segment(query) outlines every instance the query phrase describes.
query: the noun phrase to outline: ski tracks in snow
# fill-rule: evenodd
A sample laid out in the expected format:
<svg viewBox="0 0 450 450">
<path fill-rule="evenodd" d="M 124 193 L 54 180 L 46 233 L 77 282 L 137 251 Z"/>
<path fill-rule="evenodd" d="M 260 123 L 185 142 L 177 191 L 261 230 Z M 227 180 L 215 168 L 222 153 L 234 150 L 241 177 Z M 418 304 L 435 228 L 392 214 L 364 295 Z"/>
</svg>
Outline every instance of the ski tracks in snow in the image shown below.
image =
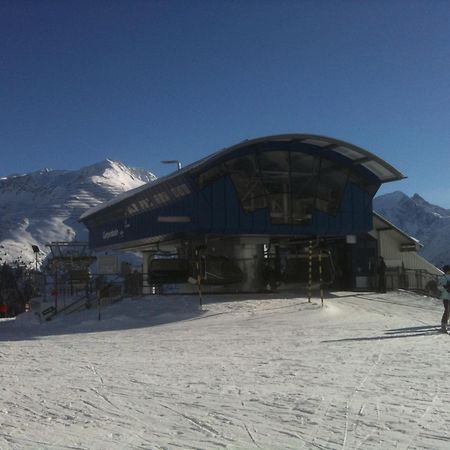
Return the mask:
<svg viewBox="0 0 450 450">
<path fill-rule="evenodd" d="M 450 344 L 448 337 L 414 330 L 418 324 L 433 324 L 440 315 L 439 305 L 409 294 L 349 296 L 326 300 L 324 308 L 307 304 L 303 298 L 207 303 L 208 313 L 199 320 L 185 320 L 154 326 L 88 333 L 59 334 L 27 340 L 3 339 L 1 352 L 0 449 L 7 450 L 21 448 L 114 450 L 133 449 L 231 449 L 336 450 L 392 448 L 438 450 L 450 447 L 450 435 L 446 428 L 450 418 L 444 401 L 450 394 L 445 382 L 450 366 L 447 360 Z"/>
</svg>

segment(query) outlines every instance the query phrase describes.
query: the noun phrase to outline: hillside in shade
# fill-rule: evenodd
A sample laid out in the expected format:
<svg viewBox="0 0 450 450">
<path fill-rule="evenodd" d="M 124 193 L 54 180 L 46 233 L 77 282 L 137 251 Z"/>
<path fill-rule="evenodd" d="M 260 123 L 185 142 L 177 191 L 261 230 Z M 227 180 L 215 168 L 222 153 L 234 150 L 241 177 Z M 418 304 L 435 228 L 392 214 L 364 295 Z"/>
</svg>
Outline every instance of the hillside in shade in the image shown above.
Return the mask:
<svg viewBox="0 0 450 450">
<path fill-rule="evenodd" d="M 445 264 L 450 264 L 450 210 L 430 203 L 417 194 L 410 197 L 402 192 L 398 191 L 387 194 L 374 198 L 373 207 L 376 211 L 408 234 L 418 239 L 424 246 L 420 254 L 436 265 L 441 266 Z"/>
<path fill-rule="evenodd" d="M 58 241 L 87 240 L 88 234 L 84 225 L 78 222 L 80 215 L 89 208 L 109 200 L 117 195 L 151 181 L 157 177 L 147 170 L 131 168 L 120 162 L 107 159 L 101 162 L 76 170 L 51 170 L 47 169 L 23 175 L 16 175 L 0 178 L 0 262 L 19 261 L 29 265 L 35 259 L 30 245 L 35 244 L 45 253 L 49 253 L 48 243 Z"/>
</svg>

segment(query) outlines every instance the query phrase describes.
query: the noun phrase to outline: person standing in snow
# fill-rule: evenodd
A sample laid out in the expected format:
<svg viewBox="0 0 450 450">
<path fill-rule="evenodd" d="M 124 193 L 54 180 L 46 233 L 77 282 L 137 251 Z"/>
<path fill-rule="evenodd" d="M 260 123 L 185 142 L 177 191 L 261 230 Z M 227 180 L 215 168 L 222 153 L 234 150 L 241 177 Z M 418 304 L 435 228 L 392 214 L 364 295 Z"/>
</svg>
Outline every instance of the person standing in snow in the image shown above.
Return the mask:
<svg viewBox="0 0 450 450">
<path fill-rule="evenodd" d="M 447 332 L 447 327 L 449 316 L 450 308 L 449 310 L 450 304 L 450 265 L 445 265 L 442 269 L 444 273 L 443 275 L 439 277 L 438 282 L 438 289 L 440 293 L 440 298 L 443 300 L 444 310 L 441 321 L 441 331 L 445 333 Z"/>
</svg>

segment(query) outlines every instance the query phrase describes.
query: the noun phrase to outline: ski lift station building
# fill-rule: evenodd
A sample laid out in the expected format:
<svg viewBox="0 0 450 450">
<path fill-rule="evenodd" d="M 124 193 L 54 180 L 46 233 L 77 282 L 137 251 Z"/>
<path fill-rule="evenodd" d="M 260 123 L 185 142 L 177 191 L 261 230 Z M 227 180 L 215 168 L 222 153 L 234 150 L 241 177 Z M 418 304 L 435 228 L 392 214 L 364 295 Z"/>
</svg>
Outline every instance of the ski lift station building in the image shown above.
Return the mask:
<svg viewBox="0 0 450 450">
<path fill-rule="evenodd" d="M 177 285 L 183 292 L 189 289 L 187 280 L 200 277 L 205 289 L 220 292 L 226 290 L 246 292 L 261 290 L 270 285 L 286 285 L 305 282 L 308 277 L 309 261 L 313 261 L 314 277 L 318 277 L 318 260 L 323 266 L 323 278 L 341 288 L 371 288 L 374 282 L 376 261 L 383 252 L 392 252 L 392 245 L 400 252 L 416 252 L 419 243 L 397 230 L 397 238 L 381 240 L 383 233 L 397 229 L 378 216 L 374 219 L 372 200 L 381 184 L 404 179 L 403 175 L 388 163 L 370 152 L 349 143 L 327 137 L 302 134 L 287 134 L 248 140 L 224 149 L 169 175 L 121 195 L 84 213 L 80 219 L 88 228 L 90 246 L 96 250 L 127 250 L 143 252 L 143 272 L 149 274 L 150 283 Z"/>
</svg>

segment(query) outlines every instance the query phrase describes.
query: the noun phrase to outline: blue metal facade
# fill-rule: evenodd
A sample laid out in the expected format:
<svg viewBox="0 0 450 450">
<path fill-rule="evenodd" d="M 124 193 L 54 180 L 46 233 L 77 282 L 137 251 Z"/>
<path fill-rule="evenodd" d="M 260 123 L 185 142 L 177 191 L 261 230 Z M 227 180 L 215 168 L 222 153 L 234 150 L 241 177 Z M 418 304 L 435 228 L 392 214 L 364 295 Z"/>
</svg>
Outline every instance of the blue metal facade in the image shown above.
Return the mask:
<svg viewBox="0 0 450 450">
<path fill-rule="evenodd" d="M 120 201 L 80 218 L 88 226 L 90 246 L 96 248 L 116 246 L 125 248 L 139 242 L 154 242 L 176 236 L 188 238 L 195 235 L 238 235 L 335 236 L 366 233 L 372 229 L 372 199 L 383 180 L 368 168 L 372 162 L 368 152 L 347 157 L 345 151 L 335 151 L 342 142 L 319 146 L 299 139 L 268 138 L 242 144 L 219 153 L 155 183 L 149 184 L 147 188 L 138 190 Z M 393 168 L 392 180 L 403 176 Z"/>
</svg>

